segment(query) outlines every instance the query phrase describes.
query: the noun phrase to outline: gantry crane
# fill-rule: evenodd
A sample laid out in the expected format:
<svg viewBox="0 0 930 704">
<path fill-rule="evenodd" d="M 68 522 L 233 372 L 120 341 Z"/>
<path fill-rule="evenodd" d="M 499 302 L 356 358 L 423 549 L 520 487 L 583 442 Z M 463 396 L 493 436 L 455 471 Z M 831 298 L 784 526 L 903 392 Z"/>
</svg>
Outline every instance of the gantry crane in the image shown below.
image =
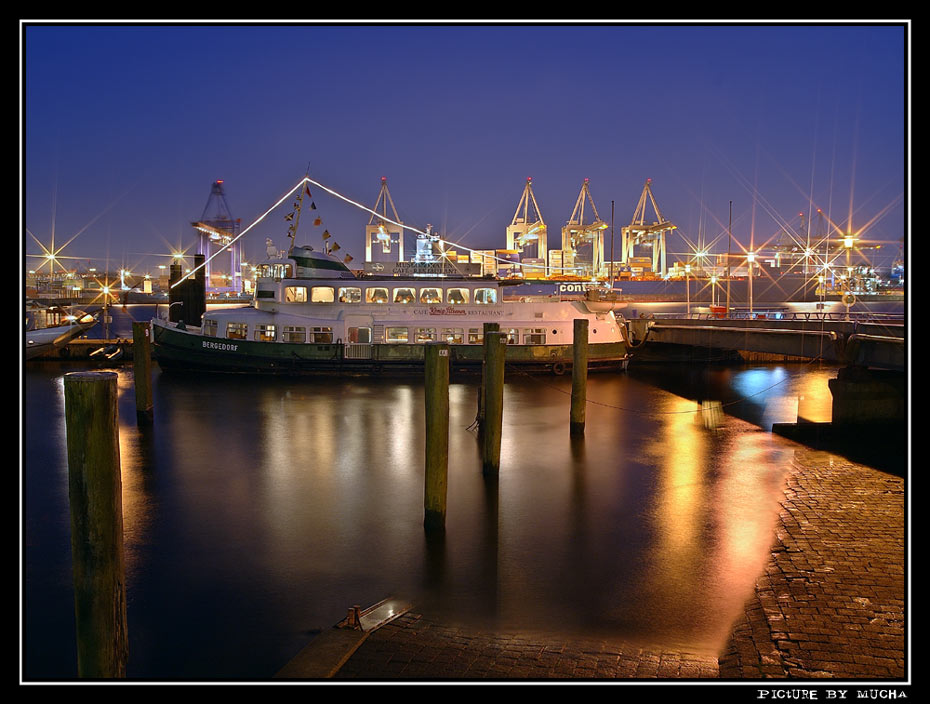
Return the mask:
<svg viewBox="0 0 930 704">
<path fill-rule="evenodd" d="M 608 228 L 608 224 L 600 219 L 589 189 L 589 179 L 585 178 L 571 217 L 562 230 L 562 252 L 573 252 L 575 267 L 581 275 L 597 276 L 604 261 L 604 249 L 603 232 Z M 585 224 L 585 202 L 590 204 L 594 219 L 591 223 Z M 579 257 L 578 248 L 587 246 L 591 248 L 590 258 Z"/>
<path fill-rule="evenodd" d="M 630 225 L 621 229 L 622 239 L 622 261 L 625 265 L 634 255 L 634 248 L 639 245 L 652 248 L 652 267 L 654 272 L 664 277 L 667 272 L 666 234 L 678 228 L 663 217 L 659 209 L 651 190 L 651 179 L 647 179 L 642 192 Z M 657 219 L 652 224 L 646 224 L 645 215 L 647 202 L 651 203 Z"/>
<path fill-rule="evenodd" d="M 209 287 L 211 280 L 211 249 L 215 247 L 221 250 L 226 249 L 230 252 L 230 286 L 226 287 L 238 292 L 242 290 L 241 268 L 242 258 L 240 242 L 236 240 L 240 230 L 241 220 L 232 218 L 226 200 L 222 180 L 216 180 L 211 187 L 211 192 L 200 220 L 191 224 L 199 233 L 198 254 L 205 255 L 204 277 Z"/>
<path fill-rule="evenodd" d="M 373 243 L 380 245 L 382 254 L 391 254 L 392 245 L 397 244 L 397 261 L 402 263 L 404 255 L 404 245 L 403 228 L 387 186 L 387 178 L 382 176 L 380 192 L 372 210 L 377 213 L 381 207 L 381 217 L 373 213 L 365 230 L 365 262 L 372 262 L 372 247 Z M 393 215 L 393 222 L 388 219 L 388 204 Z"/>
<path fill-rule="evenodd" d="M 543 276 L 547 272 L 548 264 L 547 230 L 532 190 L 532 178 L 527 178 L 523 194 L 519 202 L 511 223 L 506 229 L 507 241 L 507 249 L 522 252 L 528 252 L 534 255 L 534 258 L 542 260 Z"/>
</svg>

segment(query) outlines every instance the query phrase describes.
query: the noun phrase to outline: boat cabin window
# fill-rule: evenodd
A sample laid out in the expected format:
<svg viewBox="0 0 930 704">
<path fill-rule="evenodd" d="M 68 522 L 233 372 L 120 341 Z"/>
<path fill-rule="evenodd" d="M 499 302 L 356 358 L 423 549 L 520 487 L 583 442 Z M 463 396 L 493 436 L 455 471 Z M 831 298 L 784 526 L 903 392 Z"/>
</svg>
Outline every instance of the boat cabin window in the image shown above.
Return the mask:
<svg viewBox="0 0 930 704">
<path fill-rule="evenodd" d="M 226 335 L 227 338 L 236 339 L 247 339 L 247 323 L 240 323 L 232 322 L 227 324 Z"/>
<path fill-rule="evenodd" d="M 388 343 L 408 343 L 408 328 L 404 327 L 388 327 L 385 331 L 385 341 Z"/>
<path fill-rule="evenodd" d="M 333 336 L 332 327 L 324 326 L 319 326 L 311 328 L 309 339 L 309 342 L 321 344 L 331 344 L 333 341 Z"/>
<path fill-rule="evenodd" d="M 451 344 L 464 344 L 464 329 L 456 328 L 443 328 L 441 339 L 445 342 Z"/>
<path fill-rule="evenodd" d="M 520 340 L 520 331 L 517 329 L 508 329 L 506 332 L 506 344 L 519 344 Z"/>
<path fill-rule="evenodd" d="M 483 328 L 470 328 L 468 334 L 468 344 L 483 344 Z"/>
<path fill-rule="evenodd" d="M 348 343 L 357 343 L 366 344 L 371 342 L 371 327 L 348 327 Z"/>
<path fill-rule="evenodd" d="M 275 291 L 268 289 L 261 289 L 261 288 L 256 291 L 256 297 L 260 298 L 275 299 Z"/>
<path fill-rule="evenodd" d="M 415 342 L 417 343 L 430 342 L 436 339 L 436 328 L 415 328 Z"/>
<path fill-rule="evenodd" d="M 388 289 L 381 287 L 370 287 L 366 289 L 366 303 L 373 303 L 380 304 L 387 303 L 388 299 Z"/>
<path fill-rule="evenodd" d="M 286 286 L 284 290 L 284 300 L 288 303 L 301 303 L 307 301 L 307 288 L 304 286 Z"/>
<path fill-rule="evenodd" d="M 338 291 L 338 300 L 342 303 L 360 303 L 362 299 L 361 289 L 357 287 L 341 287 Z"/>
<path fill-rule="evenodd" d="M 276 326 L 272 324 L 273 325 L 259 325 L 255 327 L 254 338 L 256 341 L 267 342 L 272 342 L 276 340 Z"/>
<path fill-rule="evenodd" d="M 204 319 L 203 324 L 203 334 L 206 336 L 215 337 L 217 333 L 217 321 L 212 319 Z"/>
<path fill-rule="evenodd" d="M 411 303 L 415 301 L 415 289 L 406 287 L 402 287 L 393 289 L 393 302 L 403 304 Z"/>
<path fill-rule="evenodd" d="M 469 289 L 465 288 L 449 288 L 447 291 L 447 303 L 454 305 L 463 305 L 469 303 Z"/>
<path fill-rule="evenodd" d="M 474 296 L 474 302 L 479 305 L 488 305 L 495 304 L 497 300 L 497 291 L 493 288 L 476 288 Z"/>
<path fill-rule="evenodd" d="M 283 331 L 283 341 L 294 343 L 304 343 L 306 340 L 306 330 L 304 327 L 292 326 L 284 326 Z"/>
<path fill-rule="evenodd" d="M 289 263 L 276 263 L 272 264 L 264 264 L 260 266 L 259 276 L 265 278 L 283 279 L 284 278 L 293 278 L 292 265 Z"/>
<path fill-rule="evenodd" d="M 420 289 L 420 302 L 423 303 L 433 304 L 442 302 L 442 289 L 433 287 Z"/>
<path fill-rule="evenodd" d="M 546 328 L 534 328 L 524 330 L 524 344 L 546 344 Z"/>
<path fill-rule="evenodd" d="M 334 296 L 334 288 L 327 286 L 315 286 L 311 288 L 311 294 L 310 299 L 312 303 L 333 303 L 335 299 Z"/>
</svg>

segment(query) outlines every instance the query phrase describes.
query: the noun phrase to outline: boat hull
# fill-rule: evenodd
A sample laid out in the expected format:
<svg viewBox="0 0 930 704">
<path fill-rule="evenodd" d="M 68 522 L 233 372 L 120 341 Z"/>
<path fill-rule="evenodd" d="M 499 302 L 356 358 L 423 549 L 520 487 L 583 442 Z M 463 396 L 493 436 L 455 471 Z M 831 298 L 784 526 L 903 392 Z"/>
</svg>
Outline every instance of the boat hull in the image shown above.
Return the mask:
<svg viewBox="0 0 930 704">
<path fill-rule="evenodd" d="M 68 342 L 84 333 L 96 324 L 96 320 L 92 323 L 79 323 L 35 330 L 26 330 L 25 350 L 24 354 L 26 360 L 35 359 L 49 354 L 57 350 L 64 350 Z"/>
<path fill-rule="evenodd" d="M 153 326 L 153 341 L 156 361 L 163 370 L 173 371 L 295 375 L 332 374 L 346 375 L 383 374 L 406 374 L 422 372 L 425 348 L 423 344 L 334 344 L 266 342 L 210 337 L 201 334 L 199 330 L 185 330 L 155 322 Z M 507 345 L 505 361 L 508 366 L 529 370 L 543 370 L 558 374 L 570 369 L 573 357 L 573 345 Z M 620 370 L 625 368 L 628 357 L 627 345 L 622 342 L 588 344 L 589 368 Z M 480 372 L 483 359 L 483 345 L 451 345 L 450 350 L 450 368 L 458 372 Z"/>
</svg>

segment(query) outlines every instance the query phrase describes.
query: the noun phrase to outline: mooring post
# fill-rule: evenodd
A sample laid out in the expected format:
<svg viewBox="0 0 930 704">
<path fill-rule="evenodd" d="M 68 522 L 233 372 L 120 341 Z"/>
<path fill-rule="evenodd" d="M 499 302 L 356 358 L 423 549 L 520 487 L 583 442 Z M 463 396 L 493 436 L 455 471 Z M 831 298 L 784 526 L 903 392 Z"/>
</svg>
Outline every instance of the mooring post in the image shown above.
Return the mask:
<svg viewBox="0 0 930 704">
<path fill-rule="evenodd" d="M 134 380 L 137 420 L 140 424 L 151 423 L 153 419 L 153 400 L 151 376 L 151 346 L 150 333 L 151 329 L 149 323 L 134 321 L 132 326 L 133 332 L 133 358 Z"/>
<path fill-rule="evenodd" d="M 426 430 L 425 481 L 424 506 L 425 512 L 424 525 L 427 530 L 443 530 L 445 526 L 446 503 L 447 497 L 449 404 L 449 345 L 445 343 L 430 343 L 425 346 L 425 396 Z"/>
<path fill-rule="evenodd" d="M 575 319 L 573 329 L 573 363 L 570 420 L 570 435 L 583 435 L 585 426 L 586 388 L 588 360 L 588 319 Z"/>
<path fill-rule="evenodd" d="M 485 362 L 482 361 L 482 373 L 481 382 L 478 388 L 478 399 L 477 422 L 478 435 L 479 441 L 483 441 L 483 428 L 485 420 L 485 404 L 484 400 L 485 386 Z M 495 332 L 499 331 L 499 323 L 493 322 L 484 322 L 483 327 L 482 345 L 485 349 L 483 352 L 483 360 L 486 358 L 486 350 L 488 335 L 491 332 Z"/>
<path fill-rule="evenodd" d="M 501 445 L 503 410 L 503 394 L 506 346 L 506 336 L 500 332 L 494 331 L 486 333 L 484 350 L 485 354 L 484 392 L 485 408 L 484 429 L 482 447 L 483 473 L 495 475 L 499 472 Z"/>
<path fill-rule="evenodd" d="M 84 678 L 125 678 L 128 654 L 119 443 L 118 437 L 117 374 L 113 372 L 78 372 L 65 375 L 64 386 L 71 523 L 71 536 L 77 644 L 78 676 Z"/>
</svg>

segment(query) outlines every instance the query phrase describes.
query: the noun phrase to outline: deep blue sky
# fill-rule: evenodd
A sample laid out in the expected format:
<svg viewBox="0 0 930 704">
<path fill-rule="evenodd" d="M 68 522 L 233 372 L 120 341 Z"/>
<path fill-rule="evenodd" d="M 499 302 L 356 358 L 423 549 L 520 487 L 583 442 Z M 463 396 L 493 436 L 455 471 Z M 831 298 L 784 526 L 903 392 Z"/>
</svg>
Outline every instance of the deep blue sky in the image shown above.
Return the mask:
<svg viewBox="0 0 930 704">
<path fill-rule="evenodd" d="M 549 228 L 551 249 L 559 246 L 559 229 L 570 216 L 585 177 L 604 220 L 614 200 L 616 228 L 628 223 L 648 177 L 662 212 L 692 241 L 704 230 L 708 241 L 726 230 L 729 201 L 733 201 L 733 235 L 744 243 L 766 241 L 813 203 L 841 225 L 869 226 L 865 237 L 897 244 L 906 235 L 909 48 L 906 26 L 456 26 L 59 26 L 29 24 L 23 28 L 23 93 L 24 253 L 42 252 L 27 230 L 48 247 L 54 234 L 56 248 L 80 231 L 62 254 L 152 271 L 177 244 L 194 249 L 192 222 L 203 214 L 213 180 L 224 179 L 231 214 L 248 224 L 310 170 L 311 177 L 372 207 L 384 175 L 402 220 L 421 229 L 428 223 L 472 248 L 501 247 L 528 175 Z M 316 191 L 318 213 L 341 246 L 361 263 L 367 214 Z M 246 236 L 245 251 L 253 259 L 265 250 L 265 236 L 285 245 L 284 208 Z M 298 243 L 320 244 L 320 230 L 304 218 Z M 668 249 L 679 253 L 686 248 L 679 238 Z"/>
</svg>

